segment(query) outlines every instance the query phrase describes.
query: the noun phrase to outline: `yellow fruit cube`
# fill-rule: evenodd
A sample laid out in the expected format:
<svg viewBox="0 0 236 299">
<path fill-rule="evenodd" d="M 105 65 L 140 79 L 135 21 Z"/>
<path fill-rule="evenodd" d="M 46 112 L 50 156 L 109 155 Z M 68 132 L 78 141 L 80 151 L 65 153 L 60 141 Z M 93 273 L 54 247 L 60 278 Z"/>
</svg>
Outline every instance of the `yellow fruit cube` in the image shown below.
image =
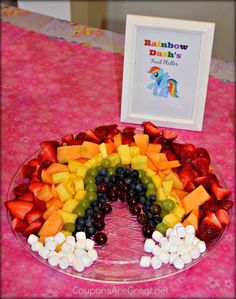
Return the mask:
<svg viewBox="0 0 236 299">
<path fill-rule="evenodd" d="M 154 184 L 156 188 L 157 189 L 161 187 L 162 187 L 162 181 L 159 175 L 157 174 L 156 174 L 151 177 Z"/>
<path fill-rule="evenodd" d="M 120 163 L 120 158 L 118 153 L 114 153 L 109 156 L 109 160 L 111 161 L 111 166 L 113 167 Z"/>
<path fill-rule="evenodd" d="M 175 225 L 176 224 L 182 221 L 181 220 L 181 219 L 174 214 L 172 213 L 169 214 L 165 216 L 164 217 L 162 220 L 163 224 L 164 222 L 168 228 L 173 228 Z"/>
<path fill-rule="evenodd" d="M 108 157 L 108 155 L 105 143 L 101 143 L 99 146 L 99 149 L 101 153 L 103 159 Z"/>
<path fill-rule="evenodd" d="M 92 167 L 95 167 L 100 166 L 101 162 L 103 158 L 102 159 L 102 155 L 103 154 L 99 153 L 95 155 L 94 156 L 91 160 L 94 162 L 94 166 Z"/>
<path fill-rule="evenodd" d="M 71 173 L 70 176 L 70 180 L 73 181 L 77 178 L 77 177 L 76 173 Z"/>
<path fill-rule="evenodd" d="M 71 212 L 77 207 L 78 203 L 79 202 L 75 199 L 70 199 L 68 200 L 67 200 L 64 204 L 62 208 L 62 210 L 67 212 Z"/>
<path fill-rule="evenodd" d="M 69 181 L 65 183 L 65 188 L 66 188 L 68 192 L 72 194 L 72 196 L 74 196 L 76 192 L 75 188 L 72 182 L 73 181 Z"/>
<path fill-rule="evenodd" d="M 76 192 L 80 190 L 84 190 L 84 181 L 82 177 L 78 177 L 74 180 L 74 184 Z"/>
<path fill-rule="evenodd" d="M 75 199 L 78 201 L 83 200 L 85 198 L 86 194 L 87 194 L 85 190 L 78 190 L 75 195 L 74 198 Z"/>
<path fill-rule="evenodd" d="M 129 147 L 126 143 L 125 145 L 120 145 L 117 150 L 120 157 L 121 162 L 123 165 L 127 165 L 131 164 L 131 156 L 130 152 Z"/>
<path fill-rule="evenodd" d="M 73 197 L 71 193 L 69 193 L 67 189 L 64 184 L 65 183 L 62 183 L 58 185 L 57 184 L 56 189 L 59 199 L 62 201 L 65 201 L 72 198 Z"/>
<path fill-rule="evenodd" d="M 140 155 L 140 150 L 138 146 L 130 146 L 130 153 L 132 158 L 136 155 Z"/>
<path fill-rule="evenodd" d="M 131 164 L 131 167 L 138 170 L 141 169 L 146 171 L 147 167 L 147 156 L 142 155 L 138 154 L 134 155 L 136 156 L 133 156 Z"/>
<path fill-rule="evenodd" d="M 183 190 L 184 188 L 183 184 L 176 173 L 173 172 L 169 174 L 163 178 L 164 181 L 173 180 L 174 183 L 174 187 L 178 189 Z"/>
<path fill-rule="evenodd" d="M 164 191 L 163 187 L 159 187 L 157 190 L 157 199 L 162 201 L 167 199 Z"/>
<path fill-rule="evenodd" d="M 152 177 L 157 174 L 156 173 L 156 172 L 150 168 L 147 168 L 146 173 L 146 174 L 148 177 Z"/>
<path fill-rule="evenodd" d="M 173 180 L 166 180 L 168 181 L 163 181 L 163 188 L 166 196 L 167 198 L 170 194 L 173 188 L 174 183 Z"/>
<path fill-rule="evenodd" d="M 68 163 L 68 165 L 70 172 L 75 173 L 76 173 L 78 168 L 81 163 L 77 160 L 69 160 Z"/>
<path fill-rule="evenodd" d="M 64 224 L 69 223 L 75 223 L 76 219 L 77 219 L 77 215 L 72 213 L 67 212 L 63 210 L 58 210 L 58 212 L 61 216 L 63 220 L 63 222 Z"/>
<path fill-rule="evenodd" d="M 176 204 L 174 209 L 172 211 L 173 214 L 177 216 L 180 220 L 182 220 L 185 214 L 185 211 L 183 207 L 182 207 L 178 204 Z"/>
<path fill-rule="evenodd" d="M 64 183 L 70 180 L 70 173 L 68 172 L 60 172 L 52 174 L 52 182 L 55 184 Z"/>
<path fill-rule="evenodd" d="M 77 169 L 77 176 L 83 177 L 83 179 L 86 175 L 88 168 L 86 165 L 82 164 L 80 164 Z"/>
</svg>

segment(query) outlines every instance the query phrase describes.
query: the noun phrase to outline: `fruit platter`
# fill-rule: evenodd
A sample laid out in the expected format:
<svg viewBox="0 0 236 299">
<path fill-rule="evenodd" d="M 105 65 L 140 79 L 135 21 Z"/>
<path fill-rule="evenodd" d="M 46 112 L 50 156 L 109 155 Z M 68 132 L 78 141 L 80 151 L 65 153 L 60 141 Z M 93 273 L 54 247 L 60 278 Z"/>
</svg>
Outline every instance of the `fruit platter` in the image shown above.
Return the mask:
<svg viewBox="0 0 236 299">
<path fill-rule="evenodd" d="M 231 191 L 227 188 L 220 172 L 211 160 L 207 149 L 179 141 L 175 131 L 163 129 L 150 122 L 144 122 L 140 128 L 128 127 L 119 128 L 116 124 L 101 126 L 82 132 L 67 135 L 58 140 L 41 142 L 39 151 L 28 158 L 18 170 L 12 180 L 5 205 L 11 229 L 22 246 L 36 258 L 53 269 L 82 279 L 118 283 L 149 281 L 173 275 L 190 268 L 203 260 L 220 241 L 230 222 L 230 212 L 233 205 Z"/>
</svg>

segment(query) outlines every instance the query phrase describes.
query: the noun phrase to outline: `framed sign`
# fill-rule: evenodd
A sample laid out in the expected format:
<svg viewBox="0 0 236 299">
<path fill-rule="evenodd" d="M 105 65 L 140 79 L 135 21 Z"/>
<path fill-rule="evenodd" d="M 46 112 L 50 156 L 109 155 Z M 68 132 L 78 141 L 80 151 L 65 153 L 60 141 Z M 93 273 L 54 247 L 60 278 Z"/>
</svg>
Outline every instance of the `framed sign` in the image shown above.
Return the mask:
<svg viewBox="0 0 236 299">
<path fill-rule="evenodd" d="M 161 126 L 168 127 L 201 131 L 202 127 L 210 64 L 215 24 L 211 23 L 173 19 L 151 17 L 132 15 L 127 15 L 126 24 L 125 49 L 122 92 L 121 121 L 131 123 L 141 123 L 147 119 Z"/>
</svg>

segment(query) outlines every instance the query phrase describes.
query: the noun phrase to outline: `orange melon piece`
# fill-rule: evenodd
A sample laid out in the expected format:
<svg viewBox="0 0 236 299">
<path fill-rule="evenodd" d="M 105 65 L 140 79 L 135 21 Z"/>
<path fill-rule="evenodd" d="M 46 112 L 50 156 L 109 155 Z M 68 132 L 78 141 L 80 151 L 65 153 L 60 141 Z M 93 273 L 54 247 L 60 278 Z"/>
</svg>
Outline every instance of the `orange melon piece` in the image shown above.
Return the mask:
<svg viewBox="0 0 236 299">
<path fill-rule="evenodd" d="M 121 133 L 116 134 L 114 137 L 113 137 L 115 149 L 116 152 L 117 150 L 117 149 L 122 143 L 122 138 Z"/>
<path fill-rule="evenodd" d="M 46 171 L 48 170 L 43 169 L 41 173 L 41 178 L 44 183 L 48 184 L 52 184 L 52 180 L 51 175 Z"/>
<path fill-rule="evenodd" d="M 100 152 L 99 147 L 99 145 L 92 142 L 86 141 L 85 140 L 81 146 L 80 152 L 81 156 L 81 158 L 85 158 L 89 159 L 92 158 L 92 157 Z"/>
<path fill-rule="evenodd" d="M 63 219 L 61 215 L 56 211 L 50 215 L 44 223 L 38 234 L 40 236 L 39 240 L 44 243 L 46 237 L 53 236 L 55 236 L 58 232 L 62 230 L 63 224 Z"/>
<path fill-rule="evenodd" d="M 172 174 L 172 171 L 169 167 L 168 169 L 165 169 L 161 171 L 165 177 L 166 176 L 170 174 L 171 172 Z"/>
<path fill-rule="evenodd" d="M 175 188 L 173 188 L 173 192 L 175 192 L 181 201 L 185 196 L 187 196 L 189 192 L 186 192 L 186 191 Z"/>
<path fill-rule="evenodd" d="M 37 198 L 43 201 L 45 201 L 45 202 L 50 200 L 53 196 L 51 190 L 51 186 L 47 184 L 45 184 L 42 189 L 41 189 L 37 195 Z"/>
<path fill-rule="evenodd" d="M 108 156 L 115 152 L 116 148 L 115 149 L 115 145 L 112 141 L 108 141 L 110 142 L 105 143 L 106 149 Z"/>
<path fill-rule="evenodd" d="M 81 156 L 80 152 L 81 146 L 82 145 L 71 145 L 69 146 L 61 146 L 57 148 L 57 159 L 59 163 L 66 163 L 70 160 L 75 160 L 80 158 Z"/>
<path fill-rule="evenodd" d="M 89 160 L 88 158 L 79 158 L 77 161 L 83 164 Z"/>
<path fill-rule="evenodd" d="M 163 170 L 167 169 L 174 168 L 181 166 L 180 162 L 177 160 L 174 160 L 170 161 L 160 161 L 157 166 L 158 170 Z"/>
<path fill-rule="evenodd" d="M 157 171 L 157 170 L 154 164 L 151 159 L 148 158 L 147 163 L 148 168 L 153 169 L 151 170 Z"/>
<path fill-rule="evenodd" d="M 59 198 L 58 197 L 58 195 L 56 187 L 53 183 L 51 186 L 51 190 L 53 197 Z"/>
<path fill-rule="evenodd" d="M 69 167 L 67 165 L 59 163 L 52 163 L 47 169 L 47 173 L 52 175 L 53 174 L 61 172 L 67 172 L 69 171 Z"/>
<path fill-rule="evenodd" d="M 159 153 L 161 150 L 162 146 L 161 144 L 157 144 L 149 143 L 147 149 L 146 154 L 150 152 Z"/>
<path fill-rule="evenodd" d="M 197 208 L 193 210 L 189 215 L 183 222 L 184 227 L 185 226 L 190 225 L 194 226 L 194 227 L 196 231 L 198 230 L 199 218 L 199 209 Z"/>
<path fill-rule="evenodd" d="M 183 198 L 182 203 L 183 206 L 185 210 L 185 214 L 187 214 L 193 210 L 197 208 L 203 204 L 208 200 L 210 199 L 210 195 L 208 193 L 202 185 L 199 186 L 186 196 Z"/>
<path fill-rule="evenodd" d="M 43 217 L 45 220 L 52 214 L 56 211 L 59 210 L 59 207 L 53 204 L 47 209 L 48 210 L 44 212 Z"/>
<path fill-rule="evenodd" d="M 145 134 L 135 134 L 134 137 L 135 143 L 140 149 L 140 151 L 141 155 L 145 155 L 148 147 L 149 141 L 149 135 Z"/>
<path fill-rule="evenodd" d="M 163 162 L 167 161 L 166 155 L 164 153 L 148 152 L 146 154 L 151 161 L 158 170 L 158 166 L 160 162 Z"/>
<path fill-rule="evenodd" d="M 46 204 L 47 210 L 50 206 L 54 205 L 58 207 L 58 208 L 62 208 L 63 204 L 64 204 L 59 198 L 53 197 L 53 198 L 46 202 Z"/>
</svg>

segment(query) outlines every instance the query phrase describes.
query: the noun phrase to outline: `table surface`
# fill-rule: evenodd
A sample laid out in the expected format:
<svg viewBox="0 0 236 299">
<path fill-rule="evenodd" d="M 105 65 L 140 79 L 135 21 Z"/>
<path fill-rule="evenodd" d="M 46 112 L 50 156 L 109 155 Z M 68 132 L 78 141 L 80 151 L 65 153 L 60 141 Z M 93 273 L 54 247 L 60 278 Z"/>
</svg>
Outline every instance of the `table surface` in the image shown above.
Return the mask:
<svg viewBox="0 0 236 299">
<path fill-rule="evenodd" d="M 64 275 L 42 264 L 23 249 L 14 238 L 7 221 L 4 205 L 4 201 L 12 178 L 19 165 L 30 155 L 37 150 L 40 142 L 44 140 L 55 139 L 72 132 L 76 132 L 104 124 L 114 123 L 121 124 L 119 119 L 123 58 L 123 36 L 106 31 L 85 27 L 41 16 L 9 7 L 2 10 L 3 18 L 2 29 L 3 49 L 2 68 L 3 72 L 2 97 L 2 151 L 4 159 L 2 165 L 2 199 L 1 203 L 2 219 L 2 236 L 1 240 L 2 258 L 2 298 L 58 298 L 62 297 L 121 298 L 189 298 L 193 297 L 210 298 L 234 298 L 234 228 L 235 216 L 233 212 L 230 225 L 221 243 L 202 262 L 178 275 L 157 281 L 127 285 L 113 285 L 84 281 Z M 228 187 L 234 191 L 234 124 L 235 120 L 234 107 L 234 97 L 235 85 L 231 70 L 235 64 L 213 60 L 208 88 L 203 128 L 203 132 L 177 130 L 180 139 L 208 149 L 215 163 L 224 175 Z M 75 30 L 74 25 L 81 36 L 70 39 L 72 30 L 66 39 L 63 35 L 68 29 Z M 222 69 L 222 65 L 227 66 L 227 70 Z M 87 36 L 82 35 L 87 32 Z"/>
</svg>

